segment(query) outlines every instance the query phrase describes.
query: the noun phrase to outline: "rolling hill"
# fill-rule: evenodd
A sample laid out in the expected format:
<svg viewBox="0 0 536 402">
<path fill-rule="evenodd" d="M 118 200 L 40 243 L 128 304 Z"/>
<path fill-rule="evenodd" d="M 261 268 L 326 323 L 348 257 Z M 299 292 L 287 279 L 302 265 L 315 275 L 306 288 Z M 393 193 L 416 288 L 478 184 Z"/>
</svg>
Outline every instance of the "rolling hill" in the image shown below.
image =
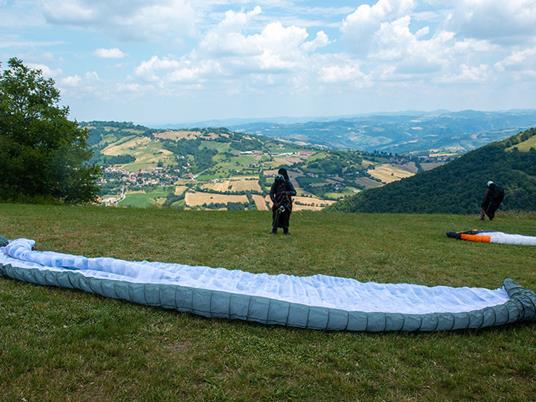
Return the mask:
<svg viewBox="0 0 536 402">
<path fill-rule="evenodd" d="M 294 122 L 282 121 L 266 121 L 237 123 L 226 125 L 231 129 L 270 137 L 321 145 L 336 149 L 358 149 L 370 152 L 375 150 L 393 153 L 427 154 L 433 152 L 459 155 L 497 140 L 501 140 L 529 127 L 536 126 L 536 111 L 532 110 L 489 112 L 468 110 L 457 112 L 440 111 L 436 112 L 422 112 L 390 113 Z"/>
<path fill-rule="evenodd" d="M 432 167 L 444 158 L 422 158 L 356 151 L 329 150 L 319 146 L 303 145 L 294 142 L 235 132 L 224 128 L 186 129 L 152 129 L 130 123 L 106 122 L 89 122 L 80 124 L 89 130 L 89 142 L 94 152 L 93 161 L 103 167 L 101 202 L 106 205 L 139 207 L 162 206 L 184 209 L 247 209 L 268 210 L 267 194 L 277 168 L 284 166 L 289 168 L 291 178 L 297 190 L 296 209 L 318 210 L 330 205 L 339 199 L 367 188 L 374 188 Z"/>
<path fill-rule="evenodd" d="M 332 207 L 336 210 L 348 212 L 424 212 L 473 213 L 479 210 L 480 202 L 488 180 L 492 180 L 505 187 L 506 195 L 502 209 L 507 210 L 523 210 L 536 211 L 536 128 L 532 128 L 507 139 L 484 146 L 438 168 L 385 186 L 381 188 L 368 190 L 357 195 L 345 198 Z"/>
</svg>

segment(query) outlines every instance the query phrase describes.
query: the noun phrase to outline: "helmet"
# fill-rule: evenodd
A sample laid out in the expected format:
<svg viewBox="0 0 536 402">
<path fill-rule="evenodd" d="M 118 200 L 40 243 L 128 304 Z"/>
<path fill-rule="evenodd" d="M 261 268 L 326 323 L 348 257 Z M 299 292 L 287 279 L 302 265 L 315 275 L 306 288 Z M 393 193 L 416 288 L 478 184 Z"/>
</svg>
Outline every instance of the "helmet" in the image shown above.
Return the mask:
<svg viewBox="0 0 536 402">
<path fill-rule="evenodd" d="M 490 181 L 487 182 L 487 185 L 488 187 L 492 185 L 493 183 L 494 185 L 494 182 L 490 180 Z"/>
</svg>

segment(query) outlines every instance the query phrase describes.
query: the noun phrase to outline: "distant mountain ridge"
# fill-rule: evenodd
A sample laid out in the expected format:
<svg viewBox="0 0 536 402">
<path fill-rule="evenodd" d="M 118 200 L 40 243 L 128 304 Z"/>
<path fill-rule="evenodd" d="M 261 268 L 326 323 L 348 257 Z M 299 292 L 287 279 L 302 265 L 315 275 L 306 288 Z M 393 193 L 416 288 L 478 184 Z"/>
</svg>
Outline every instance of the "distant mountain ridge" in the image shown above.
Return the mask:
<svg viewBox="0 0 536 402">
<path fill-rule="evenodd" d="M 506 138 L 522 130 L 536 125 L 536 110 L 516 110 L 501 112 L 486 112 L 468 110 L 457 112 L 438 111 L 434 112 L 415 112 L 375 114 L 300 122 L 275 122 L 267 121 L 249 122 L 227 125 L 233 130 L 277 138 L 325 146 L 336 149 L 357 149 L 370 152 L 377 151 L 396 153 L 426 154 L 431 151 L 453 154 L 462 154 L 491 142 Z"/>
<path fill-rule="evenodd" d="M 492 180 L 503 186 L 507 192 L 502 208 L 504 210 L 517 210 L 536 211 L 536 128 L 532 128 L 505 140 L 487 145 L 433 170 L 387 185 L 381 188 L 368 190 L 354 196 L 347 197 L 333 206 L 334 210 L 349 212 L 408 212 L 431 213 L 473 213 L 478 212 L 487 181 Z"/>
</svg>

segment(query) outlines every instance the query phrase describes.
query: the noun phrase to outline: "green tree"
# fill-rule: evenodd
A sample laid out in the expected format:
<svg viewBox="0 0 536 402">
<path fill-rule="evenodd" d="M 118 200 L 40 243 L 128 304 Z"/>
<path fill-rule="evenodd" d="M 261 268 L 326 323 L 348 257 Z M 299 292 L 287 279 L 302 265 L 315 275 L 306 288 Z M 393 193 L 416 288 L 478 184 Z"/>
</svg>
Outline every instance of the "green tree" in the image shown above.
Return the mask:
<svg viewBox="0 0 536 402">
<path fill-rule="evenodd" d="M 0 74 L 0 198 L 7 199 L 49 198 L 71 203 L 93 201 L 98 193 L 97 179 L 100 175 L 100 168 L 88 162 L 91 156 L 87 143 L 88 135 L 87 130 L 80 128 L 77 123 L 68 119 L 69 108 L 60 104 L 60 93 L 52 79 L 45 79 L 41 71 L 28 68 L 20 59 L 13 58 L 8 61 L 8 67 Z"/>
</svg>

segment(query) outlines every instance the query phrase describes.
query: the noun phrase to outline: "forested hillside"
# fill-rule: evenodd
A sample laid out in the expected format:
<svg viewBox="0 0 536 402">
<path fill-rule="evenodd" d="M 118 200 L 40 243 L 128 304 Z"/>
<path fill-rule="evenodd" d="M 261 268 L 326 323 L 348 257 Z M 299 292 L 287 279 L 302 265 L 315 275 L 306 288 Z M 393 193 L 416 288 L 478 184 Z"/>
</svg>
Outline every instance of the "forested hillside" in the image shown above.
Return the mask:
<svg viewBox="0 0 536 402">
<path fill-rule="evenodd" d="M 381 188 L 368 190 L 357 195 L 342 200 L 332 207 L 336 210 L 350 212 L 418 212 L 473 213 L 479 210 L 480 202 L 488 180 L 492 180 L 505 187 L 506 195 L 502 209 L 507 210 L 536 210 L 536 128 L 532 128 L 500 142 L 496 142 L 473 151 L 441 167 L 385 186 Z"/>
</svg>

